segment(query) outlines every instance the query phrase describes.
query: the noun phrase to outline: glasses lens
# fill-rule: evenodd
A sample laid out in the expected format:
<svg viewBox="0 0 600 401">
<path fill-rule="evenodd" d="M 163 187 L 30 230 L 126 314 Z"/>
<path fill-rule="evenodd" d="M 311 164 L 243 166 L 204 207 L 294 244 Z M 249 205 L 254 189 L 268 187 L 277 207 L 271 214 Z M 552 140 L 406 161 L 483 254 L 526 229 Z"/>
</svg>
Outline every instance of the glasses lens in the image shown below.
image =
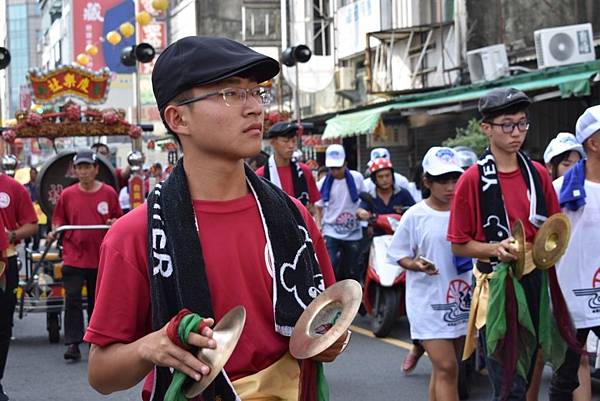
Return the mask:
<svg viewBox="0 0 600 401">
<path fill-rule="evenodd" d="M 518 126 L 519 131 L 523 132 L 527 130 L 528 130 L 529 126 L 529 122 L 525 120 L 520 120 L 522 121 L 519 121 L 517 126 Z"/>
<path fill-rule="evenodd" d="M 252 90 L 251 94 L 255 100 L 256 99 L 259 103 L 263 105 L 267 105 L 270 104 L 271 100 L 271 94 L 270 89 L 262 87 L 259 87 Z"/>
<path fill-rule="evenodd" d="M 503 123 L 501 126 L 503 132 L 508 134 L 512 133 L 514 129 L 517 124 L 509 123 Z"/>
<path fill-rule="evenodd" d="M 224 100 L 227 106 L 234 106 L 239 105 L 244 103 L 245 99 L 245 92 L 240 91 L 233 88 L 226 88 L 221 91 Z"/>
</svg>

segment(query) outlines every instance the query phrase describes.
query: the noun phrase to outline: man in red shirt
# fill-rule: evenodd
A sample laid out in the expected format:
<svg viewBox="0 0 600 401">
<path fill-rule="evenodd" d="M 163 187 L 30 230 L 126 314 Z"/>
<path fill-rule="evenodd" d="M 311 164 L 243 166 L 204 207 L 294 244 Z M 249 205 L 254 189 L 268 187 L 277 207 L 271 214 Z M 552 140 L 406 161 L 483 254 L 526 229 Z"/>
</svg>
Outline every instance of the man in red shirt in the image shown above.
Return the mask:
<svg viewBox="0 0 600 401">
<path fill-rule="evenodd" d="M 489 147 L 476 164 L 467 169 L 458 182 L 454 196 L 447 238 L 452 244 L 452 250 L 458 256 L 478 259 L 474 272 L 480 292 L 485 290 L 498 262 L 511 262 L 516 260 L 512 244 L 511 229 L 517 218 L 524 223 L 526 241 L 532 243 L 539 227 L 547 217 L 560 211 L 558 203 L 550 178 L 543 165 L 532 161 L 520 151 L 529 127 L 528 116 L 528 107 L 531 101 L 524 93 L 516 89 L 493 89 L 479 100 L 479 110 L 482 116 L 481 128 L 489 140 Z M 540 304 L 540 292 L 549 290 L 541 287 L 542 270 L 535 269 L 520 279 L 535 332 L 535 341 L 541 341 L 537 338 L 540 310 L 550 306 Z M 498 400 L 507 386 L 503 380 L 504 368 L 503 362 L 487 356 L 486 361 L 494 393 L 493 400 Z M 481 327 L 480 322 L 485 322 L 486 311 L 485 296 L 477 297 L 475 289 L 471 308 L 479 304 L 479 308 L 471 311 L 470 324 L 476 316 L 480 335 L 485 335 L 485 327 Z M 527 382 L 519 375 L 515 373 L 509 387 L 508 399 L 525 400 Z M 528 377 L 530 379 L 536 356 L 534 350 L 530 365 Z M 465 346 L 465 356 L 471 351 L 469 337 Z M 489 305 L 496 301 L 490 298 Z"/>
<path fill-rule="evenodd" d="M 67 349 L 63 357 L 68 360 L 79 360 L 81 356 L 79 345 L 83 340 L 84 325 L 81 292 L 85 281 L 87 289 L 87 307 L 88 321 L 91 317 L 94 307 L 96 281 L 100 246 L 105 234 L 105 230 L 71 230 L 64 233 L 62 244 L 63 265 L 62 272 L 65 291 L 65 343 Z M 53 230 L 61 226 L 66 225 L 109 225 L 122 215 L 116 191 L 110 186 L 97 180 L 98 166 L 95 153 L 90 150 L 81 150 L 73 158 L 74 171 L 80 182 L 63 190 L 54 210 L 52 220 Z M 48 236 L 51 241 L 57 237 L 53 231 Z"/>
<path fill-rule="evenodd" d="M 210 326 L 237 305 L 243 305 L 247 312 L 246 324 L 234 353 L 216 379 L 201 395 L 204 401 L 235 399 L 234 390 L 241 399 L 297 399 L 301 365 L 288 354 L 290 332 L 303 310 L 334 278 L 323 240 L 310 216 L 301 203 L 260 179 L 244 164 L 244 159 L 258 153 L 261 145 L 265 105 L 270 101 L 269 89 L 257 85 L 279 73 L 278 62 L 229 39 L 193 36 L 181 39 L 169 46 L 158 58 L 153 71 L 153 89 L 165 126 L 182 144 L 183 156 L 165 181 L 152 189 L 147 203 L 133 210 L 115 223 L 102 244 L 96 309 L 85 337 L 91 344 L 88 374 L 91 386 L 105 394 L 132 387 L 151 373 L 143 394 L 144 399 L 163 400 L 172 378 L 171 367 L 197 381 L 211 369 L 180 343 L 169 328 L 184 307 L 204 318 L 209 327 L 190 333 L 187 343 L 196 348 L 217 348 Z M 341 351 L 346 335 L 342 335 L 334 345 L 316 357 L 317 361 L 332 361 Z"/>
<path fill-rule="evenodd" d="M 265 134 L 265 139 L 269 139 L 274 153 L 270 156 L 266 165 L 257 169 L 256 174 L 265 177 L 289 195 L 299 200 L 303 205 L 312 209 L 312 205 L 320 199 L 320 194 L 311 171 L 307 165 L 298 161 L 293 158 L 293 154 L 296 148 L 298 135 L 298 124 L 291 122 L 278 122 L 272 126 L 270 130 Z"/>
<path fill-rule="evenodd" d="M 1 383 L 8 354 L 9 346 L 12 333 L 13 317 L 16 304 L 16 291 L 18 284 L 18 268 L 16 246 L 23 239 L 28 238 L 36 234 L 38 229 L 37 218 L 31 199 L 25 187 L 6 174 L 0 173 L 0 224 L 2 231 L 5 231 L 9 244 L 6 251 L 7 265 L 4 274 L 5 285 L 0 290 L 0 401 L 9 400 L 3 391 Z"/>
</svg>

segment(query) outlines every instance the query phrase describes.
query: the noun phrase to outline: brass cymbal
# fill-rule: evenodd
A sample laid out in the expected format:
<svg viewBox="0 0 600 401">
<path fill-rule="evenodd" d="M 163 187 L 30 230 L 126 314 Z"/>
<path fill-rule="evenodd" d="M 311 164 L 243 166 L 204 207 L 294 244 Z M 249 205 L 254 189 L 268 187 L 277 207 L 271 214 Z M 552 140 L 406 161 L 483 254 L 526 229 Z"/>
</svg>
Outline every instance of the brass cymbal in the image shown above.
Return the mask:
<svg viewBox="0 0 600 401">
<path fill-rule="evenodd" d="M 6 267 L 6 263 L 4 261 L 0 261 L 0 279 L 3 275 Z"/>
<path fill-rule="evenodd" d="M 246 309 L 242 306 L 237 306 L 225 314 L 213 328 L 213 338 L 217 343 L 216 349 L 202 348 L 196 353 L 197 358 L 210 367 L 210 373 L 197 382 L 188 377 L 183 387 L 184 395 L 189 399 L 196 397 L 202 393 L 212 382 L 223 368 L 233 352 L 241 335 L 246 319 Z"/>
<path fill-rule="evenodd" d="M 336 283 L 327 289 L 310 303 L 297 322 L 290 338 L 289 348 L 292 356 L 297 359 L 306 359 L 316 356 L 328 348 L 347 331 L 357 313 L 361 303 L 362 295 L 362 288 L 356 280 L 347 279 Z"/>
<path fill-rule="evenodd" d="M 566 215 L 562 213 L 557 213 L 548 218 L 540 228 L 536 235 L 533 246 L 533 260 L 536 266 L 541 269 L 547 269 L 554 265 L 565 252 L 569 242 L 571 227 L 570 222 Z"/>
<path fill-rule="evenodd" d="M 525 269 L 526 248 L 525 247 L 526 241 L 525 232 L 523 224 L 521 220 L 516 220 L 512 228 L 512 237 L 514 238 L 514 242 L 511 245 L 512 251 L 516 253 L 517 259 L 513 266 L 513 272 L 516 278 L 519 280 L 523 277 Z"/>
</svg>

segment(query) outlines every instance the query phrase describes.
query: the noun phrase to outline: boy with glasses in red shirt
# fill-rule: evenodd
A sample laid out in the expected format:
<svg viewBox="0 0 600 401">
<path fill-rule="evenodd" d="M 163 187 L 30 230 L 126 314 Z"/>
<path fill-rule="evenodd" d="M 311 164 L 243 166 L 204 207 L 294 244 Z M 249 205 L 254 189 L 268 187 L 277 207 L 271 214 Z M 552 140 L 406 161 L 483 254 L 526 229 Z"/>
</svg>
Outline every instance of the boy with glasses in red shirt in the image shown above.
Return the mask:
<svg viewBox="0 0 600 401">
<path fill-rule="evenodd" d="M 529 159 L 521 150 L 529 128 L 528 110 L 531 100 L 522 92 L 513 88 L 501 88 L 490 91 L 479 100 L 479 110 L 483 117 L 480 125 L 490 144 L 477 163 L 466 170 L 458 182 L 454 197 L 447 238 L 452 244 L 454 255 L 477 259 L 474 271 L 476 281 L 465 348 L 465 357 L 472 353 L 476 326 L 488 347 L 485 338 L 490 336 L 492 322 L 486 322 L 486 313 L 504 299 L 491 298 L 486 304 L 487 294 L 497 274 L 496 269 L 502 263 L 509 264 L 516 260 L 511 229 L 517 219 L 523 222 L 527 242 L 531 244 L 541 224 L 551 215 L 560 211 L 550 178 L 544 166 Z M 515 284 L 515 293 L 525 295 L 513 302 L 514 293 L 510 292 L 511 285 L 506 286 L 506 312 L 507 332 L 519 329 L 520 336 L 505 335 L 499 346 L 485 358 L 493 391 L 493 399 L 525 400 L 527 384 L 532 372 L 538 344 L 545 346 L 549 344 L 565 349 L 561 337 L 549 338 L 545 343 L 539 335 L 540 316 L 544 316 L 549 321 L 554 322 L 549 314 L 549 301 L 541 301 L 541 293 L 549 289 L 542 286 L 544 271 L 534 269 Z M 573 333 L 568 329 L 569 318 L 562 297 L 556 297 L 553 291 L 553 309 L 562 337 L 574 342 Z M 518 308 L 529 324 L 507 317 Z M 549 270 L 550 281 L 556 282 L 554 268 Z M 564 353 L 550 362 L 560 363 Z M 550 358 L 550 352 L 544 347 L 544 356 Z M 515 305 L 520 299 L 525 302 Z"/>
</svg>

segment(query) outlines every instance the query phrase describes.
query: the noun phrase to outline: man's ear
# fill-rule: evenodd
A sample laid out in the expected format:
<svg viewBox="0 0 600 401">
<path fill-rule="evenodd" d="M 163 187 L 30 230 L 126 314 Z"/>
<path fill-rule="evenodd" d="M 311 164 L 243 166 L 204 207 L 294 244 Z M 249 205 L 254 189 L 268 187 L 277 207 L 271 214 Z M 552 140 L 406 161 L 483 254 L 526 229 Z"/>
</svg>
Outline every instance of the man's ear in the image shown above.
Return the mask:
<svg viewBox="0 0 600 401">
<path fill-rule="evenodd" d="M 489 123 L 485 122 L 482 121 L 480 124 L 481 131 L 483 132 L 486 137 L 490 138 L 492 131 L 492 127 Z"/>
<path fill-rule="evenodd" d="M 172 131 L 176 134 L 181 135 L 189 135 L 189 128 L 185 118 L 182 113 L 180 108 L 174 105 L 168 105 L 164 111 L 164 118 L 170 129 Z"/>
</svg>

